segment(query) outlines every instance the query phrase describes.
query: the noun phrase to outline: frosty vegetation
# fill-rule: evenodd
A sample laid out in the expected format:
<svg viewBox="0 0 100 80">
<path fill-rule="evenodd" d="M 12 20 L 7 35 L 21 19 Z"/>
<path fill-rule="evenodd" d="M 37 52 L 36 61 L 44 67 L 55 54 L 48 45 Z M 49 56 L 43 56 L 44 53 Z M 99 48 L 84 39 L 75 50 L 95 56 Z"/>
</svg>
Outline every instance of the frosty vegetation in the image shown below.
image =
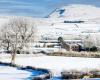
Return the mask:
<svg viewBox="0 0 100 80">
<path fill-rule="evenodd" d="M 84 44 L 84 47 L 88 48 L 97 47 L 100 52 L 99 45 L 100 47 L 100 37 L 99 39 L 100 34 L 91 34 L 87 35 L 83 40 Z"/>
<path fill-rule="evenodd" d="M 14 63 L 15 59 L 16 53 L 21 53 L 21 51 L 24 47 L 28 47 L 28 44 L 25 43 L 33 42 L 34 41 L 34 37 L 35 29 L 34 23 L 32 23 L 29 21 L 28 20 L 28 19 L 20 17 L 16 17 L 18 18 L 13 18 L 9 20 L 9 22 L 4 25 L 3 26 L 1 30 L 2 34 L 0 37 L 1 46 L 8 50 L 11 50 L 12 56 L 11 63 Z"/>
</svg>

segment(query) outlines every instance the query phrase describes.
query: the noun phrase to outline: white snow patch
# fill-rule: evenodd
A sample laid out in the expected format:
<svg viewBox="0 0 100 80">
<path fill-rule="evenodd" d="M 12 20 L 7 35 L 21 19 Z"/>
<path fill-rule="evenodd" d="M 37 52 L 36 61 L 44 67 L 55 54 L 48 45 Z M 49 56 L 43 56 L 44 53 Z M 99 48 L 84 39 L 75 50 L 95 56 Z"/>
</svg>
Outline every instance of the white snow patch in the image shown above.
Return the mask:
<svg viewBox="0 0 100 80">
<path fill-rule="evenodd" d="M 98 58 L 88 58 L 74 57 L 68 57 L 54 56 L 37 56 L 39 57 L 34 56 L 30 55 L 32 56 L 24 57 L 26 56 L 16 57 L 15 63 L 19 65 L 27 66 L 31 66 L 39 68 L 43 68 L 51 70 L 54 74 L 55 75 L 57 74 L 58 75 L 61 71 L 66 70 L 70 71 L 71 70 L 86 71 L 93 70 L 91 69 L 96 69 L 100 70 L 100 59 Z M 11 59 L 9 58 L 0 58 L 0 61 L 5 62 L 10 62 Z"/>
<path fill-rule="evenodd" d="M 26 78 L 31 76 L 31 72 L 26 71 L 22 70 L 17 70 L 17 68 L 10 67 L 8 66 L 4 66 L 0 65 L 0 80 L 24 80 Z"/>
<path fill-rule="evenodd" d="M 22 58 L 17 58 L 15 62 L 17 64 L 27 66 L 27 65 L 36 67 L 40 68 L 44 68 L 52 70 L 54 73 L 59 73 L 64 70 L 69 70 L 67 71 L 71 70 L 75 70 L 84 71 L 94 69 L 100 69 L 100 59 L 98 58 L 99 59 L 95 58 L 87 58 L 73 57 L 64 57 L 50 56 L 44 56 L 40 57 L 36 57 Z"/>
</svg>

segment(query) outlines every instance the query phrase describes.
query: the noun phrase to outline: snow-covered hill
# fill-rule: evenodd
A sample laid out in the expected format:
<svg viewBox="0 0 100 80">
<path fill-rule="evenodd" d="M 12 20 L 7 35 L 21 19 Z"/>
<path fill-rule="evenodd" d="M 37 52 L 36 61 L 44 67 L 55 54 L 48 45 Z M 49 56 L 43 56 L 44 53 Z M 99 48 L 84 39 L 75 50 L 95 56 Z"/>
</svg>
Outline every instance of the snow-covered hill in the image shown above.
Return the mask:
<svg viewBox="0 0 100 80">
<path fill-rule="evenodd" d="M 61 8 L 57 9 L 52 13 L 50 14 L 48 18 L 37 18 L 25 17 L 32 22 L 34 22 L 36 27 L 37 27 L 38 31 L 37 37 L 38 35 L 39 39 L 46 37 L 45 38 L 49 37 L 50 38 L 56 39 L 60 36 L 64 37 L 62 36 L 64 36 L 68 38 L 69 35 L 71 35 L 71 37 L 76 35 L 79 35 L 80 37 L 80 33 L 82 36 L 85 32 L 87 35 L 87 33 L 91 34 L 89 33 L 93 34 L 92 33 L 97 35 L 99 33 L 100 35 L 100 8 L 98 7 L 96 7 L 92 5 L 83 5 L 75 4 L 77 5 L 73 4 L 75 5 L 64 6 Z M 0 16 L 0 29 L 1 27 L 1 26 L 11 19 L 13 17 L 19 17 L 17 16 Z M 83 21 L 83 23 L 77 23 L 77 21 Z M 75 22 L 76 20 L 76 24 Z M 70 23 L 71 22 L 73 23 Z"/>
<path fill-rule="evenodd" d="M 100 8 L 98 7 L 96 7 L 92 5 L 86 5 L 78 4 L 74 4 L 72 5 L 64 6 L 60 8 L 58 8 L 49 15 L 50 18 L 66 18 L 68 20 L 80 20 L 85 21 L 83 20 L 88 21 L 86 20 L 91 21 L 97 21 L 97 23 L 99 19 L 100 21 Z"/>
</svg>

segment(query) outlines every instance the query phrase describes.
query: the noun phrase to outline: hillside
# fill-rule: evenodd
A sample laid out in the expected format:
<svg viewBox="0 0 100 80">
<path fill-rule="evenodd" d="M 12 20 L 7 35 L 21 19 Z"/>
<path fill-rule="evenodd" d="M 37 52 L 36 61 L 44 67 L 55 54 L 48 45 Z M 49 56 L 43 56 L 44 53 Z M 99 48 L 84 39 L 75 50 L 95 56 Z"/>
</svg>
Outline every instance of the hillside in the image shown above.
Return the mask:
<svg viewBox="0 0 100 80">
<path fill-rule="evenodd" d="M 60 8 L 58 8 L 49 15 L 49 18 L 63 18 L 67 20 L 79 20 L 93 22 L 94 21 L 99 22 L 100 20 L 100 8 L 98 7 L 96 7 L 92 5 L 84 5 L 78 4 L 74 4 L 72 5 L 64 6 Z"/>
<path fill-rule="evenodd" d="M 37 32 L 38 34 L 36 35 L 39 39 L 44 38 L 56 39 L 60 36 L 65 37 L 65 39 L 69 39 L 68 36 L 72 37 L 70 38 L 75 38 L 72 36 L 78 37 L 76 38 L 80 39 L 80 35 L 82 36 L 83 35 L 96 34 L 94 35 L 100 34 L 100 25 L 99 27 L 100 21 L 100 8 L 98 7 L 96 7 L 92 5 L 83 5 L 75 4 L 77 5 L 73 4 L 75 5 L 64 6 L 61 8 L 59 8 L 54 11 L 50 14 L 48 18 L 37 18 L 25 17 L 32 22 L 34 22 L 36 27 L 37 27 L 38 32 Z M 10 19 L 15 17 L 19 17 L 17 16 L 0 16 L 0 29 L 1 27 L 1 26 L 5 24 Z M 83 21 L 83 23 L 79 23 L 79 21 Z M 75 22 L 76 20 L 76 24 Z"/>
</svg>

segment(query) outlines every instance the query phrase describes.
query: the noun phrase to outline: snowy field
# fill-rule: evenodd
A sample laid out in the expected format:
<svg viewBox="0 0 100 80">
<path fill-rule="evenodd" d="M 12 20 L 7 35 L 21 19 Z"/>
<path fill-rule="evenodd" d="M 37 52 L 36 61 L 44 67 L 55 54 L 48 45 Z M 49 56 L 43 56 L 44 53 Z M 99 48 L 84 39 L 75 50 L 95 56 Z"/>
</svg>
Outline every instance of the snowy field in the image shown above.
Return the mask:
<svg viewBox="0 0 100 80">
<path fill-rule="evenodd" d="M 29 77 L 31 76 L 31 72 L 22 70 L 19 70 L 15 68 L 7 66 L 1 65 L 0 66 L 0 80 L 25 80 Z"/>
<path fill-rule="evenodd" d="M 51 70 L 54 74 L 55 76 L 58 75 L 56 76 L 60 75 L 61 71 L 66 70 L 70 71 L 71 70 L 86 71 L 93 70 L 91 69 L 96 69 L 100 70 L 100 59 L 98 58 L 87 58 L 73 57 L 65 57 L 51 56 L 45 56 L 41 55 L 43 56 L 36 56 L 38 57 L 34 56 L 29 56 L 27 57 L 23 56 L 25 57 L 20 56 L 22 57 L 17 57 L 15 61 L 16 64 L 26 66 L 31 66 L 39 68 L 43 68 Z M 5 58 L 7 59 L 3 58 L 0 58 L 0 61 L 6 62 L 10 62 L 10 58 Z"/>
<path fill-rule="evenodd" d="M 67 71 L 72 70 L 86 71 L 94 69 L 100 69 L 100 59 L 92 58 L 85 58 L 71 57 L 63 57 L 49 56 L 43 56 L 41 57 L 36 57 L 22 58 L 17 58 L 15 62 L 17 64 L 27 66 L 28 65 L 40 68 L 44 68 L 49 69 L 53 71 L 54 75 L 59 75 L 60 72 L 64 70 L 69 70 Z"/>
</svg>

